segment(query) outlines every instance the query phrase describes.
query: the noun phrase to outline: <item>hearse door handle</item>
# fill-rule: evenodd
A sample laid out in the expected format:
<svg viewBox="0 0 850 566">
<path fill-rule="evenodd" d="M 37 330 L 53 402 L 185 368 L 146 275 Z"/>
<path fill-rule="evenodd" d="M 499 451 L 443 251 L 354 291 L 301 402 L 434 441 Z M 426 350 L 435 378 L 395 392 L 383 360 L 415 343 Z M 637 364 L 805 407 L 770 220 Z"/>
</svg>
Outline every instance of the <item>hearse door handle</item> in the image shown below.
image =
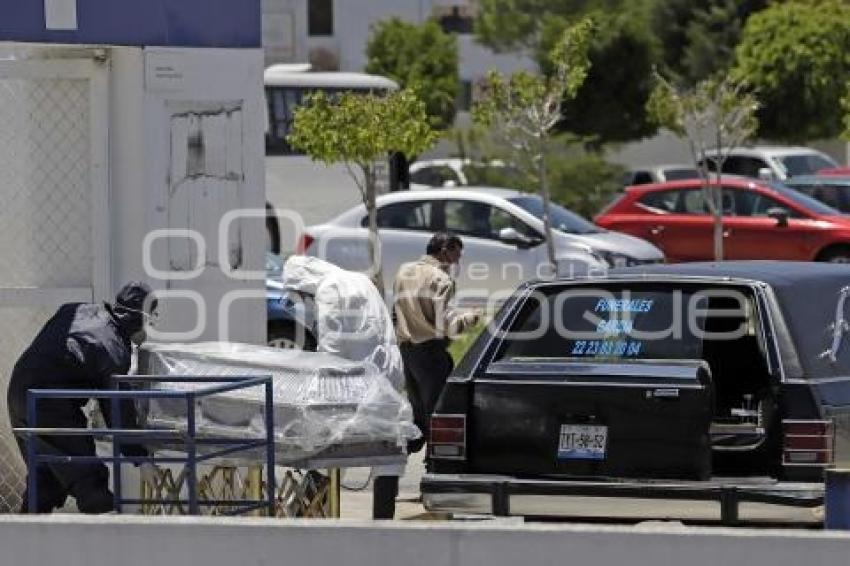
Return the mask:
<svg viewBox="0 0 850 566">
<path fill-rule="evenodd" d="M 650 229 L 650 231 L 651 235 L 656 236 L 657 236 L 664 232 L 665 228 L 666 227 L 662 225 L 658 225 Z"/>
<path fill-rule="evenodd" d="M 679 389 L 674 387 L 667 388 L 657 388 L 646 391 L 646 399 L 657 399 L 667 401 L 678 401 L 680 398 Z"/>
</svg>

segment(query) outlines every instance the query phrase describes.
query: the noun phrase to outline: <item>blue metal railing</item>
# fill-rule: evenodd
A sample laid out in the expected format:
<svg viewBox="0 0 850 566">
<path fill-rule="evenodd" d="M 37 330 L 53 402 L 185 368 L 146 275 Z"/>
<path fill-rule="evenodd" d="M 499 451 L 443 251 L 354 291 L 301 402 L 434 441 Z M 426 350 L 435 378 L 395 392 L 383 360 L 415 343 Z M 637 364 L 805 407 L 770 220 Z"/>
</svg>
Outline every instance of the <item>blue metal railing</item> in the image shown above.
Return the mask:
<svg viewBox="0 0 850 566">
<path fill-rule="evenodd" d="M 268 506 L 270 516 L 275 513 L 275 457 L 273 399 L 272 380 L 270 376 L 195 376 L 126 375 L 113 377 L 115 390 L 63 389 L 30 389 L 27 393 L 27 428 L 15 428 L 14 433 L 25 437 L 28 470 L 27 485 L 29 513 L 35 513 L 37 509 L 37 492 L 36 471 L 38 466 L 50 463 L 74 464 L 97 463 L 109 463 L 112 467 L 114 510 L 120 514 L 125 504 L 165 504 L 188 505 L 189 514 L 198 515 L 200 507 L 228 505 L 236 515 Z M 264 409 L 266 434 L 264 438 L 235 439 L 198 433 L 195 415 L 196 404 L 199 399 L 217 394 L 260 386 L 264 386 Z M 197 490 L 198 483 L 197 464 L 236 453 L 264 448 L 267 472 L 265 499 L 204 500 L 199 501 Z M 127 463 L 140 464 L 146 462 L 157 464 L 184 464 L 186 473 L 187 499 L 163 500 L 132 499 L 123 497 L 122 480 L 122 465 Z M 109 399 L 113 426 L 101 429 L 83 428 L 37 428 L 37 402 L 43 399 L 82 399 Z M 144 399 L 182 399 L 186 401 L 187 429 L 124 429 L 115 427 L 123 422 L 121 410 L 122 402 Z M 93 438 L 111 438 L 113 446 L 112 456 L 87 456 L 38 453 L 37 438 L 48 436 L 89 436 Z M 155 441 L 167 441 L 171 444 L 182 445 L 185 457 L 123 456 L 120 447 L 128 441 L 134 444 L 150 444 Z M 120 389 L 122 385 L 145 382 L 192 383 L 207 383 L 212 385 L 189 391 L 139 390 Z M 198 454 L 198 446 L 204 446 L 204 454 Z"/>
</svg>

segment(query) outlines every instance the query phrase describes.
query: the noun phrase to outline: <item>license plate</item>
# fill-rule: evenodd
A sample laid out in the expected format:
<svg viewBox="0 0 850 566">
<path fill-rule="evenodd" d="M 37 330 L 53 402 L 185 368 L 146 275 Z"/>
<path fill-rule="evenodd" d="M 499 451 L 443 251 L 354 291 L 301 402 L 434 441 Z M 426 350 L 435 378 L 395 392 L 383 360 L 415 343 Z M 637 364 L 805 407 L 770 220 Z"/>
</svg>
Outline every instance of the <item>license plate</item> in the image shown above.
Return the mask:
<svg viewBox="0 0 850 566">
<path fill-rule="evenodd" d="M 562 424 L 560 430 L 558 450 L 557 455 L 559 459 L 571 459 L 604 460 L 607 446 L 607 426 L 591 425 L 580 425 Z"/>
</svg>

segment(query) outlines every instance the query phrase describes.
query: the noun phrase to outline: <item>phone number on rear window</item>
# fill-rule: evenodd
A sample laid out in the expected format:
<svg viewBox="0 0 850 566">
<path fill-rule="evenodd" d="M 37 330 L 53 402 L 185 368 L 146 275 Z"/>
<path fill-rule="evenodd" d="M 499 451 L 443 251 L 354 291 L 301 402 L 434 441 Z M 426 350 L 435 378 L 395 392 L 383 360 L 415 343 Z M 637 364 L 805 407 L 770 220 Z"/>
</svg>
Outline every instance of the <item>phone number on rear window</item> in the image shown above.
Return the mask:
<svg viewBox="0 0 850 566">
<path fill-rule="evenodd" d="M 604 356 L 635 357 L 639 356 L 641 352 L 642 342 L 629 340 L 630 341 L 621 340 L 617 341 L 605 340 L 595 340 L 587 341 L 581 340 L 574 343 L 571 353 L 572 356 Z"/>
</svg>

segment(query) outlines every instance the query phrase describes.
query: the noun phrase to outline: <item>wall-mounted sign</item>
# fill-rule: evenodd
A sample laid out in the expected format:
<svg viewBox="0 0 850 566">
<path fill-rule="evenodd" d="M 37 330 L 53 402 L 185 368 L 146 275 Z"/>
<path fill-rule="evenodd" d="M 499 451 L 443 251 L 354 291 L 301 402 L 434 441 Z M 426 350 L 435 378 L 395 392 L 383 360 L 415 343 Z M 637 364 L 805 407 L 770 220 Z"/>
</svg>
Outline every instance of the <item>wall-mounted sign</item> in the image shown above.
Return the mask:
<svg viewBox="0 0 850 566">
<path fill-rule="evenodd" d="M 75 30 L 78 28 L 77 17 L 77 0 L 44 0 L 45 22 L 46 29 L 51 30 Z"/>
<path fill-rule="evenodd" d="M 145 56 L 145 85 L 147 91 L 180 91 L 184 86 L 186 78 L 185 73 L 186 59 L 177 53 L 159 52 L 147 52 Z"/>
</svg>

